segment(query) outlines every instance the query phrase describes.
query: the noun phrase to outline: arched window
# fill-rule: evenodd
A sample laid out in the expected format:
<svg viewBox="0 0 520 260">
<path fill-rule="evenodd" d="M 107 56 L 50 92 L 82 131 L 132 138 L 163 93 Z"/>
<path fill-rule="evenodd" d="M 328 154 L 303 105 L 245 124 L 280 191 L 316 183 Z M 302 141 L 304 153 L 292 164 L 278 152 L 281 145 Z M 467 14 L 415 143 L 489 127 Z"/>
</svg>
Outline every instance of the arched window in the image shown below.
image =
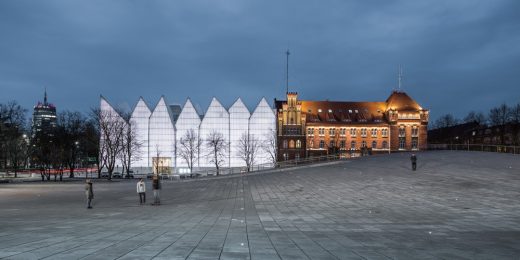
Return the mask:
<svg viewBox="0 0 520 260">
<path fill-rule="evenodd" d="M 372 141 L 372 146 L 370 147 L 374 149 L 377 148 L 377 141 Z"/>
<path fill-rule="evenodd" d="M 382 148 L 384 149 L 388 149 L 388 142 L 387 141 L 383 141 L 382 144 Z"/>
<path fill-rule="evenodd" d="M 367 147 L 367 145 L 366 141 L 363 140 L 362 143 L 362 147 L 364 147 L 362 148 Z"/>
<path fill-rule="evenodd" d="M 296 148 L 301 148 L 301 142 L 302 141 L 298 140 L 296 142 Z"/>
<path fill-rule="evenodd" d="M 323 149 L 325 147 L 325 143 L 324 140 L 320 140 L 319 147 L 319 148 Z"/>
<path fill-rule="evenodd" d="M 294 140 L 290 140 L 289 143 L 289 148 L 291 148 L 291 149 L 295 147 L 295 143 Z"/>
<path fill-rule="evenodd" d="M 287 140 L 284 140 L 283 143 L 283 148 L 287 148 L 288 147 L 288 143 Z"/>
<path fill-rule="evenodd" d="M 357 142 L 353 141 L 351 143 L 351 149 L 354 150 L 356 149 L 356 143 Z"/>
</svg>

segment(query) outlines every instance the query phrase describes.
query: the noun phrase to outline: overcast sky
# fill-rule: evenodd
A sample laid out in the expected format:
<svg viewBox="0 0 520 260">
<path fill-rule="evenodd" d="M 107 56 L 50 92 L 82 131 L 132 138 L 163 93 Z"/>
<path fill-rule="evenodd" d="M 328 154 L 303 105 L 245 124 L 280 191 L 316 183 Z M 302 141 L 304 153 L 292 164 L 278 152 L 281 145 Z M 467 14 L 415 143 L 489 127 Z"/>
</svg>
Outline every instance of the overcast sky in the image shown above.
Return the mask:
<svg viewBox="0 0 520 260">
<path fill-rule="evenodd" d="M 158 1 L 142 0 L 64 1 L 0 0 L 0 103 L 15 99 L 29 109 L 43 97 L 44 87 L 48 89 L 49 99 L 58 109 L 88 111 L 90 107 L 98 106 L 100 93 L 115 105 L 131 108 L 141 95 L 153 107 L 162 94 L 169 102 L 183 104 L 188 96 L 205 111 L 214 95 L 227 107 L 239 96 L 251 109 L 264 96 L 271 103 L 274 98 L 282 99 L 285 92 L 285 50 L 290 47 L 290 90 L 299 92 L 301 99 L 360 101 L 384 101 L 397 86 L 398 64 L 404 67 L 403 89 L 424 107 L 430 109 L 432 118 L 450 112 L 461 118 L 470 110 L 487 112 L 489 108 L 504 102 L 514 105 L 520 101 L 520 1 L 516 0 L 346 1 L 279 1 L 257 0 Z"/>
</svg>

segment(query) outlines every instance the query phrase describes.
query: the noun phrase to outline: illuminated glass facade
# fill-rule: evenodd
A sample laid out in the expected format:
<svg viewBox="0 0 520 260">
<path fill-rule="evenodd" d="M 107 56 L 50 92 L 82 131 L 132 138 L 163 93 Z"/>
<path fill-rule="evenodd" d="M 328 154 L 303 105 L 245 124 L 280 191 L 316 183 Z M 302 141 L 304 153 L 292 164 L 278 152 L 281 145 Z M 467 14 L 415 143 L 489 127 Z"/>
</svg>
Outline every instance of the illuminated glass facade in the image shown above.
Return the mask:
<svg viewBox="0 0 520 260">
<path fill-rule="evenodd" d="M 251 136 L 257 140 L 258 140 L 261 145 L 267 145 L 269 139 L 274 137 L 273 131 L 275 131 L 275 124 L 276 120 L 274 112 L 265 99 L 263 97 L 252 114 L 249 121 L 249 127 Z M 272 163 L 271 156 L 263 149 L 259 149 L 256 156 L 255 160 L 255 164 L 267 164 Z"/>
<path fill-rule="evenodd" d="M 139 172 L 146 171 L 154 172 L 158 170 L 162 173 L 185 173 L 188 167 L 186 161 L 179 156 L 181 138 L 186 135 L 187 131 L 193 130 L 202 143 L 198 157 L 194 164 L 194 171 L 216 167 L 211 160 L 211 150 L 206 143 L 210 134 L 214 132 L 221 133 L 226 143 L 223 159 L 222 168 L 246 167 L 246 162 L 241 158 L 239 143 L 243 134 L 248 134 L 258 140 L 258 146 L 264 145 L 273 136 L 272 132 L 275 128 L 275 113 L 265 99 L 261 100 L 252 114 L 239 97 L 228 110 L 214 97 L 204 115 L 197 111 L 190 99 L 186 101 L 178 117 L 174 117 L 170 107 L 163 96 L 155 107 L 151 110 L 143 98 L 139 99 L 131 115 L 131 121 L 136 133 L 137 139 L 142 145 L 139 152 L 140 158 L 133 163 L 133 167 L 138 168 Z M 254 166 L 260 165 L 265 166 L 272 162 L 269 155 L 260 147 L 256 155 Z M 101 109 L 113 111 L 117 115 L 111 105 L 102 98 Z"/>
<path fill-rule="evenodd" d="M 150 156 L 149 151 L 149 119 L 151 115 L 151 111 L 150 109 L 142 97 L 138 101 L 131 115 L 130 123 L 132 130 L 135 134 L 136 141 L 140 144 L 139 151 L 136 152 L 135 155 L 136 160 L 132 164 L 132 166 L 137 167 L 150 167 L 151 163 L 149 159 Z"/>
<path fill-rule="evenodd" d="M 187 131 L 193 130 L 198 139 L 199 137 L 199 127 L 201 123 L 201 119 L 199 113 L 197 112 L 190 99 L 188 99 L 184 105 L 180 114 L 175 124 L 177 133 L 176 138 L 177 154 L 179 154 L 181 149 L 180 142 L 181 138 L 185 138 Z M 178 155 L 176 158 L 176 163 L 177 167 L 188 167 L 188 166 L 185 160 Z M 194 163 L 194 167 L 199 167 L 199 159 L 200 155 L 198 153 L 197 158 Z M 203 148 L 202 143 L 201 148 Z"/>
<path fill-rule="evenodd" d="M 222 134 L 226 142 L 229 146 L 229 113 L 221 104 L 216 98 L 213 98 L 206 112 L 199 128 L 200 132 L 199 136 L 203 141 L 202 148 L 201 157 L 199 161 L 201 167 L 213 167 L 214 165 L 211 161 L 212 157 L 211 150 L 207 146 L 207 142 L 209 137 L 213 132 L 217 132 Z M 227 154 L 223 160 L 222 167 L 229 167 L 229 149 L 226 149 L 225 153 Z"/>
<path fill-rule="evenodd" d="M 229 108 L 229 124 L 230 122 L 229 131 L 229 136 L 230 144 L 229 150 L 230 164 L 233 167 L 245 167 L 246 165 L 245 161 L 240 157 L 240 152 L 244 150 L 240 148 L 240 140 L 244 134 L 248 135 L 249 127 L 249 123 L 250 113 L 249 111 L 240 98 Z"/>
<path fill-rule="evenodd" d="M 174 165 L 175 159 L 175 131 L 170 109 L 166 102 L 164 97 L 162 97 L 154 109 L 149 119 L 149 150 L 152 166 L 155 170 L 156 166 L 166 169 L 166 172 L 162 171 L 161 173 L 171 173 L 171 168 L 176 166 Z"/>
</svg>

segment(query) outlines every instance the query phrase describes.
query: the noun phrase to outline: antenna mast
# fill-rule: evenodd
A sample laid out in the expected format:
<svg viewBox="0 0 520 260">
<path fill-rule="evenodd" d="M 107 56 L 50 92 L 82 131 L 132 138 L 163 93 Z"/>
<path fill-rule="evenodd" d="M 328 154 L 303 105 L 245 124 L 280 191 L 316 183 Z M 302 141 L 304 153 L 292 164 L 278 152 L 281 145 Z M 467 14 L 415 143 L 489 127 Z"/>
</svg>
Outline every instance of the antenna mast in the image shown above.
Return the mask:
<svg viewBox="0 0 520 260">
<path fill-rule="evenodd" d="M 398 70 L 398 90 L 401 91 L 402 77 L 402 69 L 401 65 L 399 65 Z"/>
<path fill-rule="evenodd" d="M 289 56 L 290 54 L 289 49 L 287 49 L 286 54 L 286 94 L 290 92 L 288 91 L 289 87 L 289 83 L 288 85 L 289 79 Z"/>
</svg>

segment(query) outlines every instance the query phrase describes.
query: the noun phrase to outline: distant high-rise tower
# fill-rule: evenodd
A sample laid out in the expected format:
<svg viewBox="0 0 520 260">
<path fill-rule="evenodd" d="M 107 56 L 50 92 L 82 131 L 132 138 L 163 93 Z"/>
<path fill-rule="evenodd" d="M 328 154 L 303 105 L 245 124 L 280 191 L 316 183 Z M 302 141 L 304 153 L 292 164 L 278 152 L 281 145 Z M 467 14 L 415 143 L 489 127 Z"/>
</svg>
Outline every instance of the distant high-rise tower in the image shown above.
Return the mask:
<svg viewBox="0 0 520 260">
<path fill-rule="evenodd" d="M 46 90 L 45 89 L 44 98 L 44 102 L 38 102 L 34 107 L 32 123 L 32 138 L 37 137 L 36 138 L 53 136 L 53 133 L 57 123 L 56 108 L 53 104 L 48 103 Z"/>
</svg>

